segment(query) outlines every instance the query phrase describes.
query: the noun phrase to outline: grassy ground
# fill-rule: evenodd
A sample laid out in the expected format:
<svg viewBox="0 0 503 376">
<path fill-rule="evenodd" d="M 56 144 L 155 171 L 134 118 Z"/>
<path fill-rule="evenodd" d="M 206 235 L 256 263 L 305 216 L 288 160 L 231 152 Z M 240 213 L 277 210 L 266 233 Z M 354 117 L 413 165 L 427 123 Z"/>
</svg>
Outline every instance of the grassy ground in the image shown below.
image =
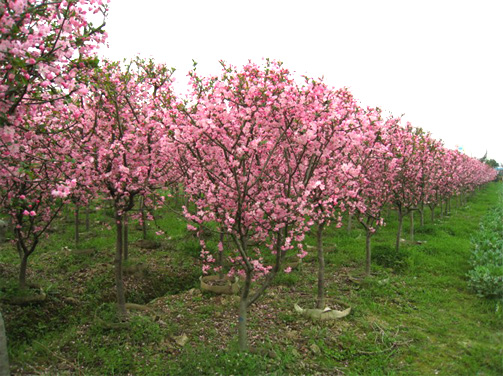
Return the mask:
<svg viewBox="0 0 503 376">
<path fill-rule="evenodd" d="M 16 294 L 17 256 L 11 245 L 5 243 L 0 250 L 0 309 L 6 322 L 12 370 L 15 375 L 286 375 L 503 375 L 503 322 L 501 302 L 480 299 L 467 289 L 466 273 L 469 269 L 470 236 L 477 230 L 480 217 L 497 202 L 503 188 L 501 184 L 492 184 L 478 192 L 463 209 L 454 207 L 451 215 L 430 224 L 428 218 L 422 228 L 416 220 L 416 242 L 404 242 L 401 253 L 395 253 L 393 247 L 396 227 L 393 214 L 387 225 L 373 237 L 374 255 L 373 275 L 363 278 L 364 234 L 358 227 L 351 230 L 328 228 L 325 238 L 327 273 L 327 303 L 334 308 L 352 307 L 351 315 L 330 323 L 316 323 L 294 313 L 294 303 L 313 309 L 316 284 L 316 256 L 311 252 L 299 268 L 291 273 L 279 275 L 275 283 L 251 310 L 249 317 L 249 332 L 252 351 L 244 354 L 237 352 L 237 296 L 216 296 L 199 291 L 200 266 L 198 241 L 186 232 L 184 222 L 173 215 L 164 213 L 157 223 L 167 234 L 159 238 L 160 249 L 144 249 L 136 242 L 141 236 L 139 229 L 131 229 L 130 270 L 125 280 L 129 302 L 138 304 L 127 327 L 110 324 L 114 319 L 113 234 L 106 226 L 113 221 L 102 211 L 92 214 L 92 230 L 82 234 L 82 243 L 76 248 L 72 241 L 73 225 L 63 220 L 56 224 L 55 231 L 30 260 L 29 277 L 47 297 L 43 303 L 19 306 L 9 304 L 5 301 Z M 308 236 L 307 245 L 314 246 L 314 237 Z"/>
</svg>

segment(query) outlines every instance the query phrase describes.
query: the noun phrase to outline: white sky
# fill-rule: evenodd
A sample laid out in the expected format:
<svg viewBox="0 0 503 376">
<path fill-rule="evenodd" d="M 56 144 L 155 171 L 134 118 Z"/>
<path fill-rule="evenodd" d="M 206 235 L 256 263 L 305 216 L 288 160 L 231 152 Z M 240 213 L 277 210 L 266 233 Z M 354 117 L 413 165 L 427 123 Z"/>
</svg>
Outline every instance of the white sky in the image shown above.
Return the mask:
<svg viewBox="0 0 503 376">
<path fill-rule="evenodd" d="M 185 92 L 186 73 L 192 68 L 192 58 L 198 62 L 198 72 L 205 74 L 220 74 L 219 59 L 238 66 L 250 60 L 259 63 L 266 57 L 283 61 L 287 69 L 316 78 L 324 76 L 327 83 L 337 88 L 347 85 L 363 106 L 377 106 L 398 116 L 405 113 L 405 120 L 432 133 L 435 138 L 444 140 L 446 147 L 462 146 L 468 155 L 480 158 L 488 150 L 488 156 L 503 164 L 503 0 L 434 0 L 367 1 L 363 0 L 307 0 L 301 1 L 265 0 L 111 0 L 107 27 L 109 48 L 101 53 L 112 59 L 130 58 L 137 54 L 155 59 L 177 69 L 175 77 Z"/>
</svg>

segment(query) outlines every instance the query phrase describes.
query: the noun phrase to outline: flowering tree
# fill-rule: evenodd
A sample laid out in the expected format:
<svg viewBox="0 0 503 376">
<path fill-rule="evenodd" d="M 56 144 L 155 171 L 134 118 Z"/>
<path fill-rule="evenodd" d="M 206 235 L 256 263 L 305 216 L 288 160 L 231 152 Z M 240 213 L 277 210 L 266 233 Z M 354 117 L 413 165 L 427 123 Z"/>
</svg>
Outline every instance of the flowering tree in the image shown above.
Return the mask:
<svg viewBox="0 0 503 376">
<path fill-rule="evenodd" d="M 398 226 L 396 242 L 396 250 L 399 250 L 403 224 L 403 218 L 412 211 L 417 209 L 422 201 L 422 192 L 420 183 L 422 174 L 421 156 L 419 147 L 420 143 L 420 136 L 409 123 L 405 128 L 395 126 L 393 135 L 391 139 L 392 143 L 390 147 L 395 159 L 394 167 L 395 171 L 392 187 L 392 203 L 396 206 L 398 214 Z"/>
<path fill-rule="evenodd" d="M 396 160 L 390 150 L 391 138 L 394 134 L 394 130 L 398 125 L 399 119 L 383 119 L 379 110 L 368 108 L 366 112 L 360 116 L 361 130 L 361 140 L 355 146 L 350 158 L 360 168 L 357 177 L 357 195 L 350 201 L 359 222 L 366 231 L 366 259 L 365 268 L 366 274 L 370 276 L 371 260 L 371 239 L 379 227 L 384 225 L 382 211 L 385 205 L 391 201 L 392 185 L 394 178 Z"/>
<path fill-rule="evenodd" d="M 85 89 L 79 81 L 84 69 L 93 63 L 92 51 L 103 41 L 105 36 L 100 27 L 94 28 L 85 18 L 88 12 L 107 12 L 101 0 L 38 1 L 34 0 L 7 0 L 0 3 L 0 171 L 1 178 L 0 199 L 3 208 L 14 220 L 17 246 L 21 259 L 20 286 L 24 287 L 26 283 L 26 268 L 28 257 L 34 252 L 39 241 L 60 209 L 62 201 L 51 195 L 61 181 L 66 180 L 61 170 L 62 156 L 52 135 L 69 130 L 74 122 L 65 115 L 68 110 L 66 99 L 73 93 L 83 93 Z"/>
<path fill-rule="evenodd" d="M 67 180 L 62 171 L 62 158 L 61 150 L 53 137 L 47 137 L 48 133 L 57 132 L 62 126 L 66 128 L 67 122 L 64 113 L 57 111 L 49 104 L 31 107 L 30 116 L 25 119 L 26 127 L 31 131 L 18 132 L 11 126 L 7 126 L 1 129 L 0 147 L 2 152 L 2 163 L 0 169 L 0 204 L 4 212 L 11 216 L 15 229 L 16 245 L 21 261 L 19 280 L 20 288 L 24 289 L 26 285 L 26 273 L 28 258 L 35 250 L 41 239 L 62 207 L 64 198 L 75 185 L 75 181 Z"/>
<path fill-rule="evenodd" d="M 185 187 L 197 209 L 196 214 L 185 213 L 189 219 L 198 223 L 216 221 L 233 240 L 235 256 L 228 259 L 234 264 L 230 272 L 242 275 L 244 279 L 239 307 L 238 333 L 240 350 L 246 350 L 248 345 L 246 327 L 248 309 L 263 293 L 280 270 L 285 256 L 297 246 L 299 258 L 305 255 L 301 244 L 306 230 L 305 217 L 309 210 L 306 190 L 321 158 L 325 158 L 323 143 L 317 133 L 326 131 L 317 127 L 323 124 L 332 124 L 331 121 L 319 121 L 330 105 L 319 100 L 326 97 L 326 87 L 316 82 L 311 82 L 301 87 L 295 84 L 287 70 L 279 63 L 268 61 L 263 68 L 250 63 L 239 70 L 224 65 L 221 77 L 201 78 L 192 72 L 193 95 L 177 121 L 178 126 L 173 133 L 185 159 L 186 172 Z M 216 259 L 201 241 L 205 262 L 204 271 L 208 271 Z M 251 292 L 252 281 L 261 279 L 261 285 Z"/>
<path fill-rule="evenodd" d="M 320 98 L 321 103 L 327 103 L 326 112 L 318 118 L 317 134 L 317 140 L 321 146 L 313 178 L 306 188 L 306 193 L 308 198 L 310 218 L 308 225 L 316 225 L 316 229 L 318 268 L 317 297 L 316 306 L 320 308 L 325 308 L 325 265 L 323 245 L 323 231 L 334 219 L 339 228 L 341 224 L 340 212 L 346 210 L 348 202 L 356 190 L 354 179 L 358 174 L 358 168 L 350 160 L 350 156 L 361 135 L 361 126 L 357 120 L 359 109 L 352 95 L 345 89 L 328 92 L 325 98 Z"/>
<path fill-rule="evenodd" d="M 419 128 L 414 130 L 414 137 L 416 141 L 414 152 L 415 152 L 414 161 L 415 166 L 418 173 L 416 176 L 416 195 L 418 198 L 418 202 L 415 207 L 409 210 L 410 220 L 410 239 L 414 241 L 414 210 L 419 211 L 421 218 L 421 224 L 424 224 L 423 211 L 424 203 L 431 201 L 434 197 L 433 184 L 433 178 L 437 172 L 439 161 L 443 147 L 440 143 L 432 138 L 430 134 Z"/>
<path fill-rule="evenodd" d="M 13 123 L 12 117 L 19 107 L 47 102 L 53 102 L 65 96 L 82 89 L 79 79 L 84 73 L 83 68 L 94 65 L 96 60 L 92 55 L 92 51 L 103 42 L 106 35 L 102 30 L 104 23 L 96 28 L 86 18 L 86 14 L 102 12 L 105 17 L 107 9 L 102 0 L 4 0 L 0 4 L 0 126 Z"/>
<path fill-rule="evenodd" d="M 122 276 L 122 266 L 124 243 L 123 235 L 125 216 L 133 208 L 135 197 L 152 193 L 169 182 L 175 180 L 169 157 L 169 142 L 166 137 L 167 130 L 161 119 L 170 118 L 159 112 L 161 107 L 157 102 L 160 98 L 166 102 L 171 96 L 171 71 L 164 67 L 137 59 L 123 67 L 118 63 L 104 61 L 102 66 L 96 69 L 89 81 L 89 94 L 82 99 L 80 108 L 76 109 L 76 117 L 80 121 L 73 132 L 62 134 L 63 142 L 66 142 L 70 162 L 66 169 L 77 181 L 86 186 L 93 186 L 103 197 L 112 201 L 115 214 L 116 241 L 115 264 L 115 275 L 119 316 L 124 318 L 127 314 L 125 306 L 125 294 Z"/>
</svg>

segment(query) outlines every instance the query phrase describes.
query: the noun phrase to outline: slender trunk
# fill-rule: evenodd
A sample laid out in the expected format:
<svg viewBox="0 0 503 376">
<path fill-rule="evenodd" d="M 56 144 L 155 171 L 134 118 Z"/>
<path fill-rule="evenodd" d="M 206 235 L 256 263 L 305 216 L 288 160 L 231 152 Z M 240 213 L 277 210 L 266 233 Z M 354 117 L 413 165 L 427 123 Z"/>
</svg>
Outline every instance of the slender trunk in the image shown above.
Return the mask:
<svg viewBox="0 0 503 376">
<path fill-rule="evenodd" d="M 224 278 L 223 269 L 223 252 L 224 236 L 225 236 L 223 227 L 222 229 L 221 227 L 220 238 L 220 243 L 222 248 L 221 249 L 219 244 L 218 260 L 217 261 L 219 269 L 219 278 L 222 279 Z"/>
<path fill-rule="evenodd" d="M 8 355 L 7 346 L 7 338 L 5 330 L 5 326 L 1 312 L 0 313 L 0 376 L 10 376 L 10 371 Z"/>
<path fill-rule="evenodd" d="M 123 239 L 123 219 L 117 208 L 115 209 L 116 231 L 116 248 L 114 264 L 115 268 L 115 274 L 116 290 L 118 310 L 118 315 L 119 319 L 123 319 L 127 317 L 127 313 L 125 303 L 125 292 L 123 280 L 122 261 L 122 253 L 123 249 L 122 245 Z"/>
<path fill-rule="evenodd" d="M 19 286 L 20 290 L 25 290 L 26 288 L 26 280 L 27 268 L 28 260 L 28 256 L 25 252 L 21 258 L 21 261 L 19 275 Z"/>
<path fill-rule="evenodd" d="M 424 204 L 421 204 L 419 209 L 420 217 L 420 226 L 423 227 L 424 225 Z"/>
<path fill-rule="evenodd" d="M 449 198 L 448 201 L 448 211 L 450 215 L 451 212 L 451 198 Z"/>
<path fill-rule="evenodd" d="M 396 252 L 398 252 L 400 248 L 400 242 L 402 230 L 403 222 L 403 218 L 402 209 L 400 205 L 398 208 L 398 225 L 396 243 Z"/>
<path fill-rule="evenodd" d="M 431 216 L 431 221 L 433 224 L 435 217 L 435 211 L 436 205 L 431 206 L 430 204 L 429 208 L 430 206 Z"/>
<path fill-rule="evenodd" d="M 349 213 L 348 220 L 347 232 L 351 232 L 352 228 L 352 220 L 353 214 L 351 213 Z"/>
<path fill-rule="evenodd" d="M 143 240 L 146 240 L 147 238 L 147 229 L 146 216 L 144 206 L 144 198 L 145 197 L 141 196 L 140 201 L 141 223 L 142 221 L 142 234 Z"/>
<path fill-rule="evenodd" d="M 239 306 L 238 329 L 238 341 L 239 349 L 242 353 L 248 351 L 247 321 L 248 300 L 251 284 L 251 280 L 252 278 L 251 271 L 246 270 L 246 276 L 245 281 L 242 292 Z"/>
<path fill-rule="evenodd" d="M 126 262 L 128 259 L 128 217 L 126 212 L 124 212 L 123 219 L 123 242 L 122 246 L 123 250 L 123 257 Z"/>
<path fill-rule="evenodd" d="M 80 239 L 79 236 L 79 208 L 77 205 L 75 208 L 75 245 L 78 246 L 79 244 Z"/>
<path fill-rule="evenodd" d="M 365 272 L 367 276 L 370 276 L 371 270 L 371 239 L 372 235 L 371 231 L 367 228 L 366 231 L 366 265 Z"/>
<path fill-rule="evenodd" d="M 448 212 L 448 199 L 446 199 L 444 205 L 444 214 L 446 217 L 449 213 Z"/>
<path fill-rule="evenodd" d="M 86 205 L 85 214 L 85 230 L 88 231 L 89 231 L 90 227 L 90 215 L 89 204 Z"/>
<path fill-rule="evenodd" d="M 325 264 L 323 248 L 322 237 L 323 231 L 325 224 L 323 222 L 318 224 L 317 235 L 317 245 L 318 267 L 318 280 L 317 303 L 317 308 L 322 309 L 325 305 L 325 292 L 324 285 L 325 287 L 324 274 Z"/>
<path fill-rule="evenodd" d="M 413 243 L 414 239 L 414 211 L 410 211 L 410 239 Z"/>
<path fill-rule="evenodd" d="M 443 202 L 441 199 L 440 204 L 440 218 L 443 218 Z"/>
<path fill-rule="evenodd" d="M 64 207 L 64 212 L 65 222 L 67 223 L 71 223 L 72 220 L 71 215 L 71 209 L 67 206 Z"/>
</svg>

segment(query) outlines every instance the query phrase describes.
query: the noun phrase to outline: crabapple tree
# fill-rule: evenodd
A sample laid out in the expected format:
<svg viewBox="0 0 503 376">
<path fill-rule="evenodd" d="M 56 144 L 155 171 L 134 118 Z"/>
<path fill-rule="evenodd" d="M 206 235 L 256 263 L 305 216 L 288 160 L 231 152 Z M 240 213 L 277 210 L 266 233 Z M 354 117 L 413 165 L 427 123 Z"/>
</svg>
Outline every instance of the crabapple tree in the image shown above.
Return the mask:
<svg viewBox="0 0 503 376">
<path fill-rule="evenodd" d="M 240 70 L 223 64 L 223 74 L 218 77 L 200 78 L 195 72 L 191 73 L 193 93 L 182 110 L 174 130 L 174 137 L 185 159 L 185 189 L 197 208 L 195 213 L 186 212 L 187 218 L 197 223 L 216 221 L 233 240 L 235 255 L 228 260 L 233 263 L 230 273 L 239 273 L 244 279 L 239 307 L 238 333 L 240 350 L 246 350 L 248 346 L 246 323 L 248 309 L 264 292 L 279 271 L 286 254 L 296 249 L 299 258 L 305 255 L 301 242 L 307 229 L 305 218 L 309 213 L 307 189 L 326 147 L 318 132 L 328 132 L 322 127 L 333 123 L 321 118 L 339 115 L 328 113 L 329 103 L 321 100 L 327 98 L 325 85 L 312 81 L 301 87 L 295 83 L 290 74 L 280 63 L 267 61 L 264 67 L 249 63 Z M 208 271 L 216 259 L 201 241 L 205 262 L 204 271 Z M 252 281 L 262 282 L 251 292 Z"/>
</svg>

